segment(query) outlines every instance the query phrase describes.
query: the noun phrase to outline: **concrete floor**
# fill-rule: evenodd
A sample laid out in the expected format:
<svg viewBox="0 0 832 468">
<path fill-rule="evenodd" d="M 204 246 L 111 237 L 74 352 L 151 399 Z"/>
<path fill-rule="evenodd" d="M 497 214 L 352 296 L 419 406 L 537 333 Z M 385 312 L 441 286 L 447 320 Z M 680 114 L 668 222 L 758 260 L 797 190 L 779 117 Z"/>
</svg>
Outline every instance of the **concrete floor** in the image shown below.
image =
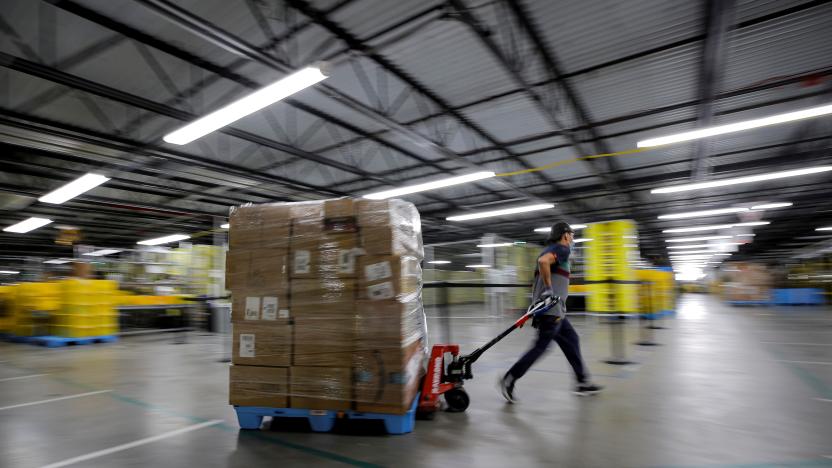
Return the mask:
<svg viewBox="0 0 832 468">
<path fill-rule="evenodd" d="M 597 381 L 607 386 L 607 392 L 592 398 L 578 398 L 569 393 L 572 378 L 564 357 L 554 348 L 518 385 L 519 405 L 505 405 L 495 387 L 495 380 L 527 346 L 533 332 L 528 327 L 507 338 L 475 364 L 475 380 L 465 384 L 473 403 L 465 414 L 442 413 L 433 421 L 418 421 L 414 434 L 388 437 L 369 426 L 354 427 L 355 433 L 315 434 L 300 425 L 275 424 L 271 430 L 239 432 L 233 411 L 227 404 L 227 364 L 219 362 L 224 348 L 219 336 L 192 333 L 187 344 L 175 344 L 170 336 L 134 337 L 115 344 L 55 349 L 0 343 L 0 466 L 6 468 L 48 466 L 121 467 L 144 466 L 172 467 L 341 466 L 435 466 L 500 467 L 507 466 L 656 467 L 805 467 L 832 466 L 832 308 L 731 308 L 706 295 L 686 295 L 681 299 L 677 316 L 667 321 L 668 329 L 654 332 L 660 347 L 638 347 L 630 344 L 638 339 L 637 323 L 627 324 L 627 353 L 637 364 L 621 368 L 599 362 L 609 355 L 609 326 L 592 317 L 572 318 L 583 340 L 585 357 Z M 469 351 L 509 324 L 510 318 L 489 318 L 474 308 L 460 306 L 451 311 L 452 338 Z M 439 320 L 429 319 L 434 338 L 440 336 Z"/>
</svg>

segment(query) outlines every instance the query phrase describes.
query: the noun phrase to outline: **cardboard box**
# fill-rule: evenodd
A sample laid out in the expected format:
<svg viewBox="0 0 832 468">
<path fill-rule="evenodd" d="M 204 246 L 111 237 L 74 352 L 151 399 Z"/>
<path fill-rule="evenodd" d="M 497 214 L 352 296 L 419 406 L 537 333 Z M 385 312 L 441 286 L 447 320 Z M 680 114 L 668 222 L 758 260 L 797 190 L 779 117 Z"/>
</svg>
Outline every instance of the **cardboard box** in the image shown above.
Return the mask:
<svg viewBox="0 0 832 468">
<path fill-rule="evenodd" d="M 354 368 L 354 395 L 356 411 L 403 414 L 409 410 L 418 391 L 421 378 L 424 373 L 424 360 L 425 356 L 423 343 L 419 341 L 404 347 L 396 347 L 380 348 L 356 353 Z"/>
<path fill-rule="evenodd" d="M 359 299 L 383 300 L 394 299 L 405 303 L 420 292 L 422 272 L 419 258 L 415 256 L 371 255 L 359 256 L 359 280 L 358 295 Z"/>
<path fill-rule="evenodd" d="M 426 320 L 424 311 L 421 301 L 417 300 L 404 303 L 389 300 L 379 301 L 363 300 L 357 302 L 356 308 L 355 337 L 355 349 L 359 351 L 371 349 L 377 346 L 388 347 L 409 344 L 425 337 L 426 333 Z"/>
<path fill-rule="evenodd" d="M 323 207 L 324 219 L 353 217 L 356 216 L 356 206 L 357 200 L 346 198 L 336 199 L 326 200 Z"/>
<path fill-rule="evenodd" d="M 412 231 L 417 232 L 421 235 L 420 216 L 418 211 L 412 203 L 399 199 L 373 200 L 361 199 L 356 201 L 356 214 L 358 223 L 361 228 L 367 227 L 396 226 L 410 226 Z"/>
<path fill-rule="evenodd" d="M 236 290 L 232 292 L 232 311 L 231 318 L 233 323 L 252 323 L 269 324 L 288 323 L 292 317 L 288 292 L 262 290 Z"/>
<path fill-rule="evenodd" d="M 352 370 L 348 368 L 310 367 L 291 367 L 290 372 L 290 407 L 303 409 L 326 410 L 347 410 L 351 408 L 352 390 Z"/>
<path fill-rule="evenodd" d="M 291 239 L 290 245 L 293 250 L 298 243 L 307 243 L 316 239 L 324 233 L 324 223 L 323 218 L 316 218 L 312 219 L 292 220 Z"/>
<path fill-rule="evenodd" d="M 356 298 L 356 282 L 354 279 L 321 278 L 312 280 L 298 279 L 291 280 L 291 308 L 295 309 L 299 307 L 310 306 L 317 306 L 331 304 L 335 304 L 339 305 L 346 304 L 351 305 L 350 308 L 354 307 L 354 303 Z"/>
<path fill-rule="evenodd" d="M 357 278 L 357 258 L 360 253 L 358 249 L 358 240 L 356 234 L 330 234 L 324 235 L 319 233 L 316 238 L 301 239 L 293 240 L 291 255 L 291 278 Z"/>
<path fill-rule="evenodd" d="M 291 220 L 308 220 L 323 219 L 324 216 L 323 211 L 324 203 L 323 199 L 318 201 L 297 202 L 286 204 L 289 208 Z"/>
<path fill-rule="evenodd" d="M 257 290 L 274 291 L 285 294 L 289 287 L 288 262 L 288 249 L 283 248 L 275 249 L 244 249 L 230 250 L 227 255 L 226 268 L 226 282 L 227 288 L 233 291 L 238 290 Z"/>
<path fill-rule="evenodd" d="M 351 315 L 337 317 L 331 316 L 312 316 L 304 315 L 296 318 L 294 324 L 293 353 L 292 364 L 296 366 L 325 367 L 351 367 L 355 334 L 355 318 Z"/>
<path fill-rule="evenodd" d="M 276 203 L 245 206 L 233 208 L 229 217 L 229 249 L 284 248 L 289 246 L 290 226 L 290 208 L 285 204 Z"/>
<path fill-rule="evenodd" d="M 288 367 L 291 363 L 292 325 L 288 324 L 263 325 L 258 324 L 234 323 L 232 327 L 233 340 L 232 347 L 232 363 L 236 365 L 282 367 Z"/>
<path fill-rule="evenodd" d="M 279 408 L 289 408 L 289 369 L 284 367 L 234 366 L 230 366 L 229 399 L 231 405 L 246 406 L 255 406 Z"/>
<path fill-rule="evenodd" d="M 403 228 L 384 226 L 379 227 L 361 227 L 360 238 L 360 245 L 366 254 L 371 255 L 413 255 L 423 259 L 424 253 L 422 242 L 421 233 L 417 235 L 410 230 Z"/>
</svg>

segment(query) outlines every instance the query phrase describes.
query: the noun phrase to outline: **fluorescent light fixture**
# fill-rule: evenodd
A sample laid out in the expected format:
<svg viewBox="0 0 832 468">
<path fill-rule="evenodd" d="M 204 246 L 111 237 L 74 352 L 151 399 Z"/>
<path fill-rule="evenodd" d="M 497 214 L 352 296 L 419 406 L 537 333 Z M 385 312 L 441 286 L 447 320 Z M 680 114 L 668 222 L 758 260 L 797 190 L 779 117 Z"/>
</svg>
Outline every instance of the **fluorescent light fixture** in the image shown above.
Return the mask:
<svg viewBox="0 0 832 468">
<path fill-rule="evenodd" d="M 68 259 L 52 259 L 45 261 L 42 263 L 49 264 L 63 264 L 72 262 L 72 260 Z"/>
<path fill-rule="evenodd" d="M 729 239 L 733 237 L 729 235 L 719 235 L 717 236 L 711 236 L 693 237 L 679 238 L 669 239 L 665 241 L 668 243 L 691 242 L 714 240 L 725 239 Z"/>
<path fill-rule="evenodd" d="M 432 260 L 434 261 L 429 261 L 426 263 L 433 264 L 449 264 L 453 262 L 446 260 Z"/>
<path fill-rule="evenodd" d="M 743 234 L 737 234 L 733 237 L 754 237 L 757 235 L 753 233 L 745 233 Z"/>
<path fill-rule="evenodd" d="M 176 234 L 158 238 L 150 239 L 137 242 L 137 244 L 144 245 L 154 246 L 182 240 L 190 238 L 189 235 L 180 234 Z"/>
<path fill-rule="evenodd" d="M 61 204 L 102 184 L 111 179 L 100 174 L 88 173 L 79 178 L 62 186 L 55 190 L 39 198 L 39 201 L 52 204 Z"/>
<path fill-rule="evenodd" d="M 736 223 L 731 226 L 733 227 L 750 227 L 766 225 L 770 224 L 770 222 L 768 221 L 757 221 L 753 222 L 750 222 Z"/>
<path fill-rule="evenodd" d="M 793 206 L 793 203 L 789 202 L 775 202 L 777 203 L 772 203 L 757 205 L 751 207 L 752 210 L 760 210 L 780 208 Z"/>
<path fill-rule="evenodd" d="M 219 109 L 184 126 L 164 136 L 164 141 L 174 144 L 183 145 L 191 142 L 285 98 L 319 82 L 328 77 L 319 67 L 310 66 L 300 70 Z"/>
<path fill-rule="evenodd" d="M 499 216 L 535 211 L 554 208 L 554 204 L 535 204 L 531 205 L 521 206 L 515 207 L 469 214 L 450 216 L 445 219 L 449 221 L 464 221 Z"/>
<path fill-rule="evenodd" d="M 832 231 L 832 226 L 828 226 L 826 227 L 816 228 L 815 231 Z"/>
<path fill-rule="evenodd" d="M 717 243 L 713 244 L 698 244 L 676 245 L 666 247 L 669 249 L 692 249 L 696 248 L 703 249 L 714 248 L 718 248 L 722 246 L 735 245 L 741 245 L 744 243 Z"/>
<path fill-rule="evenodd" d="M 503 247 L 512 246 L 515 244 L 511 243 L 494 243 L 490 244 L 481 244 L 477 245 L 477 247 L 482 248 L 492 248 Z"/>
<path fill-rule="evenodd" d="M 832 166 L 818 166 L 801 169 L 775 172 L 749 176 L 725 179 L 706 182 L 680 185 L 654 189 L 649 193 L 672 193 L 704 189 L 725 186 L 757 182 L 806 175 L 830 171 L 832 171 Z"/>
<path fill-rule="evenodd" d="M 658 219 L 680 219 L 687 218 L 704 217 L 727 214 L 743 212 L 748 210 L 748 208 L 740 207 L 735 207 L 733 208 L 727 208 L 707 210 L 688 212 L 670 214 L 658 216 Z"/>
<path fill-rule="evenodd" d="M 41 218 L 36 217 L 32 217 L 15 224 L 7 227 L 2 230 L 6 232 L 19 233 L 26 233 L 52 223 L 52 219 Z"/>
<path fill-rule="evenodd" d="M 591 238 L 578 238 L 573 240 L 576 243 L 581 243 L 590 241 L 594 240 Z"/>
<path fill-rule="evenodd" d="M 715 251 L 711 250 L 696 250 L 698 251 L 694 251 L 676 252 L 670 256 L 672 257 L 675 256 L 688 256 L 692 254 L 701 254 L 706 256 L 709 255 L 713 255 Z"/>
<path fill-rule="evenodd" d="M 711 225 L 701 226 L 682 228 L 674 228 L 661 231 L 664 233 L 676 233 L 693 232 L 713 230 L 728 229 L 732 228 L 735 225 L 731 224 L 725 224 L 721 225 Z"/>
<path fill-rule="evenodd" d="M 7 270 L 0 270 L 0 274 L 7 275 L 15 275 L 20 273 L 19 271 Z"/>
<path fill-rule="evenodd" d="M 637 143 L 637 148 L 658 146 L 687 141 L 767 126 L 826 115 L 832 113 L 832 104 L 761 118 L 712 127 L 671 135 L 641 141 Z"/>
<path fill-rule="evenodd" d="M 546 233 L 550 233 L 551 227 L 540 227 L 542 228 L 538 228 L 534 229 L 534 232 Z M 570 226 L 573 230 L 582 229 L 586 228 L 589 225 L 583 224 L 571 224 Z"/>
<path fill-rule="evenodd" d="M 230 223 L 226 223 L 219 226 L 221 227 L 219 228 L 224 229 L 229 229 L 230 227 Z"/>
<path fill-rule="evenodd" d="M 491 171 L 482 171 L 455 177 L 447 178 L 419 184 L 378 192 L 367 194 L 363 196 L 364 198 L 378 200 L 384 199 L 446 187 L 471 182 L 488 178 L 495 177 L 495 173 Z"/>
<path fill-rule="evenodd" d="M 121 250 L 117 249 L 101 249 L 103 250 L 99 250 L 83 254 L 83 255 L 88 256 L 104 256 L 113 254 L 121 252 Z"/>
<path fill-rule="evenodd" d="M 768 221 L 757 221 L 755 222 L 749 222 L 730 224 L 714 225 L 700 226 L 684 228 L 675 228 L 661 231 L 664 233 L 675 233 L 692 232 L 714 230 L 729 229 L 735 227 L 747 227 L 767 225 L 771 223 Z"/>
<path fill-rule="evenodd" d="M 482 264 L 474 264 L 472 265 L 466 265 L 466 268 L 490 268 L 491 266 L 492 265 Z"/>
<path fill-rule="evenodd" d="M 730 256 L 733 254 L 731 253 L 717 253 L 713 255 L 716 256 Z"/>
</svg>

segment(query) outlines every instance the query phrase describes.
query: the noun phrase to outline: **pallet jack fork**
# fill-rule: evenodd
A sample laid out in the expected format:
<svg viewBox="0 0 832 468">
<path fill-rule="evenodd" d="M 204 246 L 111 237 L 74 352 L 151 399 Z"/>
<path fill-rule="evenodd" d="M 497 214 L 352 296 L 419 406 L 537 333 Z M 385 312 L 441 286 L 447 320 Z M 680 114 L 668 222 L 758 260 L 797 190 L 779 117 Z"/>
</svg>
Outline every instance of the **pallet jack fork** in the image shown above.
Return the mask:
<svg viewBox="0 0 832 468">
<path fill-rule="evenodd" d="M 472 365 L 489 349 L 516 329 L 521 327 L 531 318 L 547 311 L 560 302 L 560 297 L 546 296 L 532 304 L 523 315 L 505 330 L 487 343 L 466 355 L 460 355 L 458 344 L 435 344 L 432 348 L 425 377 L 423 382 L 418 411 L 419 415 L 426 419 L 431 419 L 439 409 L 440 403 L 440 396 L 444 396 L 449 412 L 464 412 L 470 404 L 470 399 L 463 387 L 464 381 L 473 378 Z"/>
</svg>

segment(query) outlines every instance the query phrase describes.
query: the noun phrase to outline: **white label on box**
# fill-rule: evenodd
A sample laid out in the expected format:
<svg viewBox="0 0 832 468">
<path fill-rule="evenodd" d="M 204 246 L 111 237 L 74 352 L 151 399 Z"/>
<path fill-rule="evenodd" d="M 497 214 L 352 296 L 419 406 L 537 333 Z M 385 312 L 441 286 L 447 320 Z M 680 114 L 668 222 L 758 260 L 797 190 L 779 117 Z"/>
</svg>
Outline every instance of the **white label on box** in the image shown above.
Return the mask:
<svg viewBox="0 0 832 468">
<path fill-rule="evenodd" d="M 255 351 L 255 334 L 239 334 L 239 356 L 242 358 L 253 358 L 256 356 Z"/>
<path fill-rule="evenodd" d="M 246 297 L 244 319 L 247 320 L 260 320 L 260 297 Z"/>
<path fill-rule="evenodd" d="M 384 261 L 378 263 L 372 264 L 365 266 L 365 272 L 366 280 L 371 282 L 391 277 L 392 275 L 392 271 L 391 266 L 389 261 Z"/>
<path fill-rule="evenodd" d="M 276 320 L 278 312 L 278 297 L 262 297 L 262 320 Z"/>
<path fill-rule="evenodd" d="M 288 309 L 283 309 L 278 311 L 278 317 L 282 319 L 291 317 L 290 316 L 290 313 Z"/>
<path fill-rule="evenodd" d="M 380 300 L 393 298 L 395 294 L 393 284 L 390 282 L 385 282 L 375 285 L 371 285 L 367 287 L 367 291 L 369 299 L 374 300 Z"/>
<path fill-rule="evenodd" d="M 298 250 L 294 252 L 294 261 L 293 265 L 294 273 L 299 274 L 309 274 L 311 270 L 311 256 L 310 251 L 306 250 Z"/>
<path fill-rule="evenodd" d="M 339 250 L 338 255 L 338 274 L 351 274 L 355 272 L 355 255 L 352 249 L 346 250 Z"/>
</svg>

